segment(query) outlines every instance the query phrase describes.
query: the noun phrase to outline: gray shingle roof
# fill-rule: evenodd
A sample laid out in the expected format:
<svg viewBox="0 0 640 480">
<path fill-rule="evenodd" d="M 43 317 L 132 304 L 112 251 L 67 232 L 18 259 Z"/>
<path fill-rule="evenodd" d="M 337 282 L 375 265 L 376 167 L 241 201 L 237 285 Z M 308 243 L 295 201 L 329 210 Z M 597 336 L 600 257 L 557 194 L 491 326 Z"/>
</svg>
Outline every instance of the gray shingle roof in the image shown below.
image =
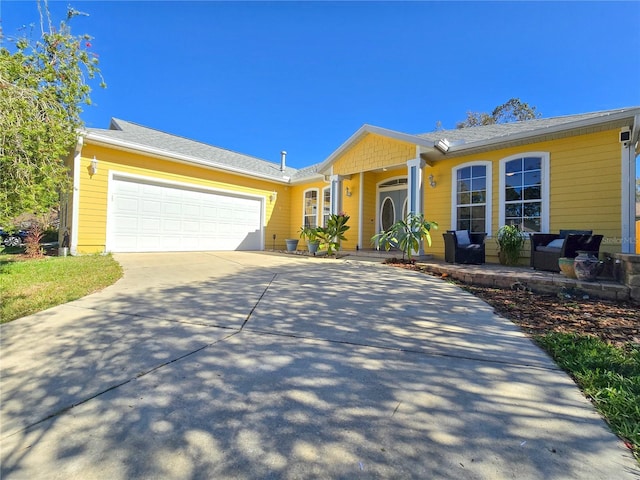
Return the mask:
<svg viewBox="0 0 640 480">
<path fill-rule="evenodd" d="M 547 131 L 560 129 L 564 127 L 569 128 L 580 123 L 592 121 L 596 122 L 600 121 L 604 123 L 614 115 L 623 114 L 627 111 L 631 114 L 638 113 L 638 107 L 633 108 L 625 108 L 581 114 L 547 118 L 543 118 L 525 121 L 448 130 L 442 130 L 415 135 L 421 138 L 433 141 L 446 138 L 454 146 L 504 139 L 517 135 L 544 135 Z"/>
<path fill-rule="evenodd" d="M 102 139 L 107 142 L 120 143 L 125 147 L 150 150 L 158 154 L 197 164 L 264 178 L 281 182 L 296 182 L 320 177 L 322 169 L 326 170 L 343 148 L 358 139 L 353 137 L 323 162 L 300 169 L 288 167 L 282 172 L 279 164 L 186 138 L 167 133 L 130 122 L 113 118 L 109 129 L 88 129 L 88 139 L 98 141 Z M 488 149 L 511 142 L 525 143 L 545 136 L 562 134 L 579 129 L 612 128 L 612 124 L 626 122 L 626 118 L 640 114 L 640 107 L 631 107 L 597 112 L 509 123 L 448 130 L 442 130 L 414 135 L 394 132 L 406 141 L 415 141 L 417 145 L 447 139 L 451 145 L 450 154 L 461 154 L 472 149 Z M 370 126 L 369 130 L 381 131 L 383 135 L 390 131 Z"/>
<path fill-rule="evenodd" d="M 261 176 L 275 180 L 286 181 L 298 172 L 296 168 L 288 167 L 282 172 L 279 164 L 186 138 L 167 133 L 130 122 L 113 118 L 109 129 L 88 129 L 90 139 L 94 135 L 136 146 L 150 148 L 170 156 L 186 157 L 206 166 L 228 169 Z"/>
</svg>

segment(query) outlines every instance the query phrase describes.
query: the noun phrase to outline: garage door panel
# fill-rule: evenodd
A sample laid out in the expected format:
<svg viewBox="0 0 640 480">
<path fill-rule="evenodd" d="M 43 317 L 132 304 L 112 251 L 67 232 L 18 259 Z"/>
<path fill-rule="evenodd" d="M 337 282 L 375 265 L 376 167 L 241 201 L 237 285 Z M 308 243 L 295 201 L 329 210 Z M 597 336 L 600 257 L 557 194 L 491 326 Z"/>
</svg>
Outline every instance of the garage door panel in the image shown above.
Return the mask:
<svg viewBox="0 0 640 480">
<path fill-rule="evenodd" d="M 163 225 L 162 230 L 165 234 L 172 235 L 170 234 L 180 235 L 182 226 L 180 219 L 173 219 L 165 218 L 161 220 Z"/>
<path fill-rule="evenodd" d="M 225 250 L 256 250 L 262 248 L 262 205 L 260 200 L 229 194 L 177 187 L 123 178 L 115 176 L 110 190 L 112 199 L 109 208 L 109 249 L 115 252 Z"/>
<path fill-rule="evenodd" d="M 180 203 L 174 201 L 168 202 L 163 200 L 162 204 L 162 214 L 177 217 L 181 216 L 182 212 L 182 207 Z"/>
<path fill-rule="evenodd" d="M 154 201 L 146 199 L 140 199 L 141 208 L 142 212 L 146 215 L 159 215 L 161 212 L 161 203 L 156 200 Z"/>
</svg>

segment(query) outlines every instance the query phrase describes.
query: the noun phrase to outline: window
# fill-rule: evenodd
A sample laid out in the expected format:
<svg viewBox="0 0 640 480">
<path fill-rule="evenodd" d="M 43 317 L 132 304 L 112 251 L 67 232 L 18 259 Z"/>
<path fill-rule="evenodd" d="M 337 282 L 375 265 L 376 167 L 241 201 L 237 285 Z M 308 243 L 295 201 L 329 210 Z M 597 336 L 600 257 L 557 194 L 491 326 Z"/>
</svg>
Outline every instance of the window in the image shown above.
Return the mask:
<svg viewBox="0 0 640 480">
<path fill-rule="evenodd" d="M 318 199 L 318 190 L 309 190 L 304 192 L 304 204 L 303 223 L 305 227 L 315 228 L 317 225 Z"/>
<path fill-rule="evenodd" d="M 523 232 L 542 232 L 548 230 L 548 189 L 545 183 L 548 167 L 548 154 L 528 154 L 504 159 L 501 163 L 501 180 L 500 184 L 501 212 L 501 225 L 518 225 Z"/>
<path fill-rule="evenodd" d="M 468 230 L 472 232 L 485 232 L 490 233 L 491 223 L 490 207 L 491 191 L 491 164 L 487 162 L 479 162 L 471 164 L 465 164 L 454 169 L 453 176 L 454 185 L 453 192 L 454 198 L 452 202 L 454 206 L 452 214 L 454 221 L 452 222 L 456 230 Z"/>
<path fill-rule="evenodd" d="M 322 208 L 323 216 L 323 222 L 321 226 L 326 227 L 329 218 L 331 213 L 331 191 L 330 187 L 323 188 L 323 210 Z"/>
</svg>

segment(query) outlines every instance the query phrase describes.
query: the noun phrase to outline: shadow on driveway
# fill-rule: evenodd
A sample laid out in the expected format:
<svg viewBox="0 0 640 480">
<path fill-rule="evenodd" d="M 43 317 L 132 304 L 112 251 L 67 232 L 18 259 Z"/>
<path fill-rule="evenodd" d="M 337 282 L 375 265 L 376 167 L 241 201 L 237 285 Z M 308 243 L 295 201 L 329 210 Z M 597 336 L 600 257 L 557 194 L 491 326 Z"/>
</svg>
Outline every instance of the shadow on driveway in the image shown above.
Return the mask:
<svg viewBox="0 0 640 480">
<path fill-rule="evenodd" d="M 200 267 L 162 275 L 162 264 L 136 270 L 137 264 L 125 265 L 125 281 L 101 293 L 1 326 L 2 341 L 1 478 L 258 478 L 638 478 L 637 464 L 565 374 L 511 323 L 494 314 L 484 302 L 441 280 L 403 270 L 352 261 L 277 258 L 237 252 L 199 258 Z M 255 266 L 261 257 L 265 266 Z"/>
</svg>

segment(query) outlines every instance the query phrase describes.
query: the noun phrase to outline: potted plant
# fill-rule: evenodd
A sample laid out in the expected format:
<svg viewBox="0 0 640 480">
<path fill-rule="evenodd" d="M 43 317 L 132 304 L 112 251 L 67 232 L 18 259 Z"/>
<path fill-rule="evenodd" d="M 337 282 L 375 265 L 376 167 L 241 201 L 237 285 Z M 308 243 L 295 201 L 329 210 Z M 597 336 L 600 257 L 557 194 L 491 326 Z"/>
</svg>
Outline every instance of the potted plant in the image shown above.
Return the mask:
<svg viewBox="0 0 640 480">
<path fill-rule="evenodd" d="M 351 227 L 346 224 L 351 217 L 343 213 L 329 215 L 326 227 L 316 227 L 316 235 L 321 247 L 327 249 L 327 255 L 331 255 L 340 249 L 341 241 L 346 240 L 344 233 Z"/>
<path fill-rule="evenodd" d="M 426 241 L 431 247 L 431 241 L 430 230 L 439 228 L 436 222 L 425 220 L 423 214 L 415 214 L 409 213 L 405 220 L 399 220 L 391 226 L 388 230 L 375 235 L 371 239 L 372 243 L 376 243 L 387 251 L 392 247 L 398 247 L 403 253 L 403 262 L 406 254 L 409 263 L 412 263 L 412 252 L 419 250 L 421 242 Z"/>
<path fill-rule="evenodd" d="M 318 239 L 318 233 L 316 227 L 304 226 L 300 228 L 299 233 L 301 239 L 306 240 L 308 248 L 309 253 L 315 255 L 318 250 L 320 243 Z"/>
<path fill-rule="evenodd" d="M 525 238 L 518 225 L 505 225 L 499 228 L 496 241 L 497 241 L 499 249 L 499 260 L 502 265 L 516 265 L 525 242 Z"/>
<path fill-rule="evenodd" d="M 289 252 L 293 252 L 297 250 L 298 241 L 300 241 L 297 239 L 285 239 L 286 247 L 287 251 Z"/>
</svg>

